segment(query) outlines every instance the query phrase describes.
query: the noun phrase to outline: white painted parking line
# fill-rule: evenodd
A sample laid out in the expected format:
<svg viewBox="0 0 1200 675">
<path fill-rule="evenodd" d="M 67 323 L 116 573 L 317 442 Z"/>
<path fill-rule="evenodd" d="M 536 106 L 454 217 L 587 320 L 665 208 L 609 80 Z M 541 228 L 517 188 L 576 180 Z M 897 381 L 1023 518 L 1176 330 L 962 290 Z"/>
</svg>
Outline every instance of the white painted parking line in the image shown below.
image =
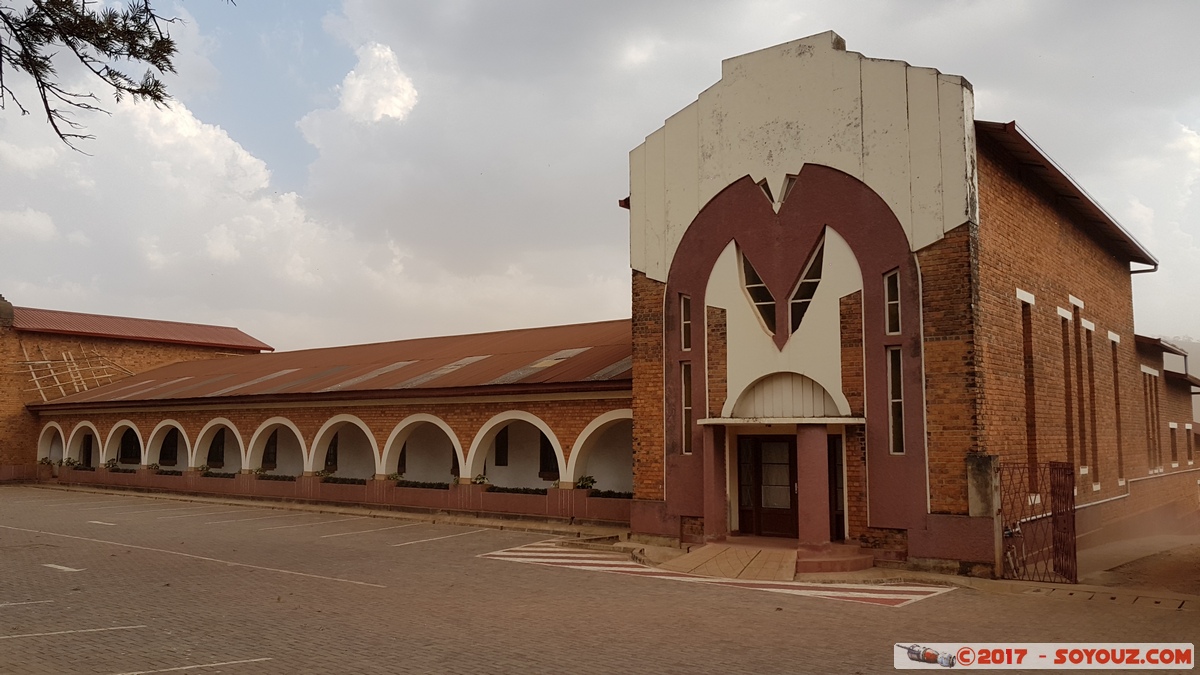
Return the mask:
<svg viewBox="0 0 1200 675">
<path fill-rule="evenodd" d="M 90 524 L 96 524 L 108 526 L 114 526 L 117 524 L 103 521 L 97 521 L 93 520 L 91 521 L 86 521 Z"/>
<path fill-rule="evenodd" d="M 43 566 L 65 572 L 75 572 L 84 571 L 84 568 L 78 569 L 68 567 L 55 564 L 43 564 Z"/>
<path fill-rule="evenodd" d="M 411 524 L 400 525 L 373 529 L 362 531 L 356 531 L 322 535 L 317 538 L 325 538 L 367 533 L 404 528 L 426 524 L 428 523 L 409 523 Z"/>
<path fill-rule="evenodd" d="M 42 604 L 53 603 L 53 600 L 42 600 L 40 601 L 32 601 L 16 602 L 0 603 L 0 608 L 4 607 L 15 606 L 38 604 Z"/>
<path fill-rule="evenodd" d="M 201 516 L 219 515 L 233 513 L 245 512 L 248 509 L 242 508 L 238 509 L 206 512 L 169 516 L 161 516 L 156 519 L 173 519 L 194 517 Z"/>
<path fill-rule="evenodd" d="M 156 673 L 161 673 L 174 672 L 193 669 L 210 668 L 232 665 L 260 662 L 272 660 L 271 658 L 258 658 L 253 659 L 215 663 L 190 665 L 163 669 L 143 671 L 132 671 L 125 673 L 121 673 L 116 675 L 150 675 Z"/>
<path fill-rule="evenodd" d="M 134 625 L 130 626 L 124 626 L 105 628 L 83 629 L 40 633 L 20 634 L 0 636 L 0 640 L 34 637 L 52 636 L 70 634 L 101 632 L 132 629 L 146 628 L 149 626 L 143 625 Z"/>
<path fill-rule="evenodd" d="M 337 523 L 363 519 L 365 517 L 354 517 L 328 521 L 321 521 L 317 522 L 296 524 L 281 526 L 276 526 L 265 528 L 260 528 L 259 531 L 283 529 L 319 525 Z"/>
<path fill-rule="evenodd" d="M 175 551 L 119 542 L 18 527 L 6 525 L 0 525 L 0 529 L 4 529 L 102 544 L 118 546 L 128 548 L 173 555 L 227 565 L 280 573 L 290 575 L 385 589 L 384 585 L 282 569 L 224 560 L 214 558 Z"/>
<path fill-rule="evenodd" d="M 137 502 L 129 503 L 124 503 L 110 506 L 96 507 L 84 509 L 79 509 L 82 511 L 87 511 L 108 510 L 120 508 L 128 508 L 136 506 L 141 506 L 145 505 L 145 502 Z"/>
<path fill-rule="evenodd" d="M 166 507 L 168 508 L 159 507 L 152 509 L 124 512 L 116 512 L 108 515 L 132 515 L 148 513 L 152 513 L 177 511 L 203 509 L 206 508 L 213 508 L 213 505 L 209 504 L 204 505 L 181 507 Z"/>
<path fill-rule="evenodd" d="M 300 512 L 298 513 L 293 513 L 278 515 L 249 518 L 214 521 L 207 522 L 203 524 L 216 524 L 253 521 L 276 518 L 291 517 L 306 515 L 313 515 L 305 512 Z"/>
<path fill-rule="evenodd" d="M 46 506 L 53 506 L 57 507 L 62 506 L 78 506 L 102 504 L 112 504 L 112 498 L 98 501 L 86 501 L 82 502 L 76 501 L 66 502 L 62 502 L 51 504 L 42 504 Z"/>
<path fill-rule="evenodd" d="M 391 546 L 396 547 L 428 542 L 456 537 L 487 531 L 487 528 L 468 531 L 444 536 L 393 544 Z"/>
</svg>

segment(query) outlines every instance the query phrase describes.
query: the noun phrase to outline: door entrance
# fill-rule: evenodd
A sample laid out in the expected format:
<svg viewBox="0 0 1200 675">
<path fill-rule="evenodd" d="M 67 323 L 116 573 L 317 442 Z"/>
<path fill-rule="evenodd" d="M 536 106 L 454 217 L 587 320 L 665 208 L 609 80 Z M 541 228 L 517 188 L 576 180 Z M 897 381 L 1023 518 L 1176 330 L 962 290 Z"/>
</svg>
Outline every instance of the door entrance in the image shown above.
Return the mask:
<svg viewBox="0 0 1200 675">
<path fill-rule="evenodd" d="M 796 441 L 794 437 L 780 436 L 738 436 L 738 477 L 739 533 L 767 536 L 798 537 L 798 508 L 796 492 L 797 474 Z"/>
</svg>

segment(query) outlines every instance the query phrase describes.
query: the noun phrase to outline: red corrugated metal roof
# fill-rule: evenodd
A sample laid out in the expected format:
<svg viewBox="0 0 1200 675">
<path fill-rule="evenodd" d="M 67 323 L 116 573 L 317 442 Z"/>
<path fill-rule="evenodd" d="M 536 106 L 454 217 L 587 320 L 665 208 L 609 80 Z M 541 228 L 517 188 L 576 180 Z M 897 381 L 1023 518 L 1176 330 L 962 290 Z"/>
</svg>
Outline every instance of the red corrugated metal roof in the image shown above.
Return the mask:
<svg viewBox="0 0 1200 675">
<path fill-rule="evenodd" d="M 22 307 L 14 307 L 14 328 L 23 331 L 102 337 L 133 340 L 198 345 L 242 350 L 273 351 L 272 347 L 233 327 L 219 326 L 101 315 Z"/>
<path fill-rule="evenodd" d="M 631 322 L 627 319 L 612 321 L 307 350 L 177 363 L 132 376 L 116 383 L 29 407 L 41 409 L 157 402 L 284 399 L 395 398 L 430 395 L 436 391 L 464 394 L 534 391 L 605 390 L 630 387 L 632 352 Z"/>
</svg>

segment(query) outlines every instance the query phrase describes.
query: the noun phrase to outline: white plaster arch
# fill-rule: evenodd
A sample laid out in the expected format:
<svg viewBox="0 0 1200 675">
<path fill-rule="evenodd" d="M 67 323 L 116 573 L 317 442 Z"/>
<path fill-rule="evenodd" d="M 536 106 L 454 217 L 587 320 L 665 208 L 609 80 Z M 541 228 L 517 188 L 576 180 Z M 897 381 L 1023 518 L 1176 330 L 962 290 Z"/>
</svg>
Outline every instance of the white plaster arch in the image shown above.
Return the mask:
<svg viewBox="0 0 1200 675">
<path fill-rule="evenodd" d="M 304 436 L 296 424 L 289 419 L 281 416 L 277 416 L 265 420 L 253 433 L 246 450 L 247 460 L 245 467 L 252 470 L 260 467 L 262 462 L 262 455 L 271 432 L 277 427 L 283 427 L 292 431 L 298 441 L 302 455 L 306 463 L 309 452 L 304 441 Z"/>
<path fill-rule="evenodd" d="M 191 443 L 183 426 L 180 422 L 174 419 L 167 419 L 158 423 L 149 435 L 149 439 L 143 448 L 143 458 L 142 463 L 146 465 L 159 462 L 162 443 L 171 429 L 177 430 L 184 446 L 183 462 L 188 464 L 192 453 Z"/>
<path fill-rule="evenodd" d="M 221 427 L 227 428 L 235 438 L 241 468 L 246 466 L 245 447 L 242 437 L 236 425 L 229 418 L 219 417 L 211 420 L 204 425 L 198 434 L 189 454 L 188 468 L 193 468 L 203 465 L 206 458 L 201 458 L 201 452 L 205 452 L 217 429 Z"/>
<path fill-rule="evenodd" d="M 789 370 L 783 370 L 763 375 L 750 382 L 731 402 L 727 401 L 726 405 L 732 417 L 850 417 L 850 407 L 844 394 L 832 392 L 820 381 L 808 374 Z M 760 393 L 764 394 L 767 401 L 773 406 L 782 404 L 793 409 L 791 413 L 779 412 L 775 414 L 751 414 L 741 411 L 743 407 L 753 404 L 753 399 Z M 811 414 L 795 414 L 796 407 L 811 407 L 815 411 Z M 803 382 L 812 382 L 812 387 L 806 386 Z"/>
<path fill-rule="evenodd" d="M 305 457 L 305 472 L 312 472 L 317 464 L 317 454 L 320 453 L 321 464 L 324 464 L 327 446 L 331 436 L 344 424 L 352 424 L 359 428 L 365 435 L 369 442 L 376 468 L 374 473 L 379 474 L 381 470 L 381 460 L 378 445 L 373 433 L 367 424 L 357 416 L 348 414 L 338 414 L 326 421 L 318 431 Z"/>
<path fill-rule="evenodd" d="M 81 460 L 79 446 L 82 441 L 83 434 L 88 431 L 95 440 L 95 444 L 99 446 L 102 437 L 97 428 L 92 422 L 86 421 L 81 421 L 73 428 L 67 445 L 66 458 L 71 458 L 78 461 Z M 99 462 L 99 455 L 103 449 L 95 446 L 93 450 L 98 465 Z"/>
<path fill-rule="evenodd" d="M 548 425 L 540 418 L 528 412 L 520 410 L 510 410 L 495 415 L 482 426 L 472 442 L 462 474 L 463 479 L 469 479 L 483 472 L 488 450 L 497 433 L 506 423 L 514 421 L 524 421 L 538 428 L 550 441 L 556 455 L 560 476 L 565 475 L 566 463 L 560 441 Z"/>
<path fill-rule="evenodd" d="M 385 442 L 384 450 L 377 473 L 387 473 L 387 467 L 394 465 L 398 461 L 400 449 L 411 434 L 420 424 L 427 423 L 433 424 L 442 430 L 450 440 L 457 458 L 461 473 L 461 467 L 465 466 L 465 455 L 459 437 L 447 422 L 436 416 L 424 413 L 418 413 L 409 416 L 396 425 Z"/>
<path fill-rule="evenodd" d="M 566 473 L 562 474 L 564 482 L 574 483 L 579 477 L 577 473 L 580 469 L 579 459 L 584 453 L 585 446 L 592 438 L 597 437 L 613 425 L 621 421 L 634 419 L 632 409 L 617 409 L 602 414 L 589 423 L 581 432 L 572 447 Z"/>
<path fill-rule="evenodd" d="M 100 465 L 102 465 L 110 459 L 118 457 L 118 447 L 124 428 L 128 428 L 133 430 L 139 442 L 139 453 L 140 457 L 144 458 L 145 450 L 145 441 L 139 429 L 131 420 L 123 419 L 114 424 L 110 429 L 107 439 L 103 446 L 100 459 Z"/>
<path fill-rule="evenodd" d="M 53 462 L 63 459 L 65 456 L 67 444 L 66 435 L 58 423 L 51 421 L 45 425 L 39 437 L 38 446 L 38 459 L 50 458 Z M 57 433 L 61 446 L 61 452 L 62 456 L 56 459 L 52 457 L 52 448 L 54 436 L 48 433 L 53 431 Z"/>
</svg>

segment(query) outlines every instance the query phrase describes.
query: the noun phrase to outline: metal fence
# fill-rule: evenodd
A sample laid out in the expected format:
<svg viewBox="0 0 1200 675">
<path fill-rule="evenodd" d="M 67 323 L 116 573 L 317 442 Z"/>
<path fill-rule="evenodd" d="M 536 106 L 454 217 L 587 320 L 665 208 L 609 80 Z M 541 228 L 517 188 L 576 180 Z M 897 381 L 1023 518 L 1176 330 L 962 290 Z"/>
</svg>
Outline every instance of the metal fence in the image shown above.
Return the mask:
<svg viewBox="0 0 1200 675">
<path fill-rule="evenodd" d="M 1075 474 L 1072 464 L 1061 462 L 1035 464 L 1015 464 L 1001 463 L 1000 470 L 1004 557 L 1003 578 L 1033 581 L 1078 583 L 1075 522 Z"/>
</svg>

